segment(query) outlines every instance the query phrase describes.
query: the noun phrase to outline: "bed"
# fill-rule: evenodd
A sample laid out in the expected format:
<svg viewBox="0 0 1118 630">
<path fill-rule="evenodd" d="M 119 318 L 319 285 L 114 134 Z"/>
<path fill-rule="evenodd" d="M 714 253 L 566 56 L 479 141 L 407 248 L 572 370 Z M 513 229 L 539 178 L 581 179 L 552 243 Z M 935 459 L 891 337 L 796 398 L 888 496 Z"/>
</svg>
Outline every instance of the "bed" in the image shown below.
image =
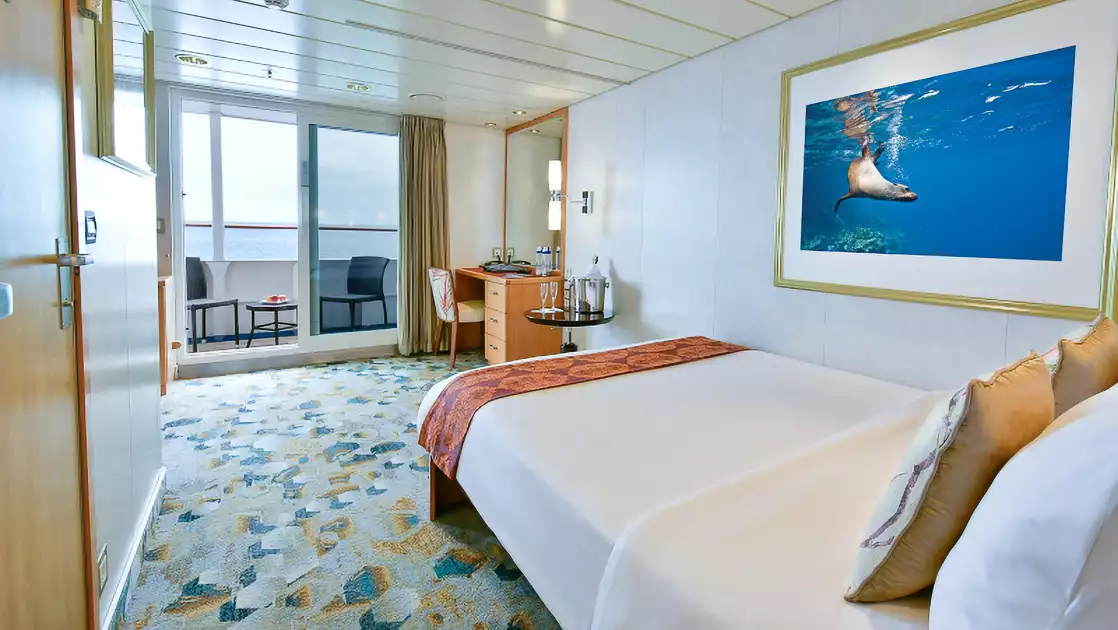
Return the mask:
<svg viewBox="0 0 1118 630">
<path fill-rule="evenodd" d="M 900 406 L 926 404 L 927 392 L 758 351 L 748 351 L 656 370 L 509 397 L 489 403 L 476 413 L 459 460 L 456 480 L 562 626 L 568 630 L 593 627 L 596 605 L 600 610 L 599 628 L 649 627 L 626 622 L 625 601 L 634 594 L 609 586 L 644 548 L 642 534 L 661 518 L 682 518 L 717 528 L 720 516 L 732 515 L 713 493 L 728 492 L 726 482 L 744 481 L 753 473 L 781 464 L 790 465 L 817 445 L 874 429 L 877 415 Z M 450 379 L 433 387 L 418 412 L 421 422 Z M 841 578 L 825 596 L 843 607 Z M 845 559 L 849 564 L 859 530 L 846 537 Z M 694 554 L 698 571 L 709 549 L 672 549 Z M 886 478 L 904 446 L 883 458 Z M 615 593 L 617 605 L 599 602 L 599 592 Z M 850 517 L 864 525 L 869 512 Z"/>
</svg>

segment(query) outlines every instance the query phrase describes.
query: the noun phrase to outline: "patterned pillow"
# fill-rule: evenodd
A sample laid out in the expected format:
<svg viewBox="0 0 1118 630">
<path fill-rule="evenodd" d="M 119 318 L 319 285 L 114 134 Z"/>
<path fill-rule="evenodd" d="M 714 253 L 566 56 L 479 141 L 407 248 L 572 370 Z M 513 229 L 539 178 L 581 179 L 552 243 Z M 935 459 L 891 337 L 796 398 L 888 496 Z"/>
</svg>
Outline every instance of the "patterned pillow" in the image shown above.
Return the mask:
<svg viewBox="0 0 1118 630">
<path fill-rule="evenodd" d="M 1048 370 L 1042 358 L 1034 354 L 993 374 L 989 379 L 976 379 L 938 404 L 931 412 L 902 461 L 870 523 L 867 534 L 861 542 L 846 599 L 855 602 L 880 602 L 909 595 L 931 586 L 942 563 L 965 528 L 966 523 L 999 470 L 1015 454 L 1036 437 L 1053 421 L 1053 394 Z"/>
<path fill-rule="evenodd" d="M 1056 418 L 1084 400 L 1118 384 L 1118 329 L 1110 319 L 1101 315 L 1090 325 L 1079 329 L 1059 341 L 1056 347 L 1045 353 L 1044 357 L 1052 376 Z"/>
</svg>

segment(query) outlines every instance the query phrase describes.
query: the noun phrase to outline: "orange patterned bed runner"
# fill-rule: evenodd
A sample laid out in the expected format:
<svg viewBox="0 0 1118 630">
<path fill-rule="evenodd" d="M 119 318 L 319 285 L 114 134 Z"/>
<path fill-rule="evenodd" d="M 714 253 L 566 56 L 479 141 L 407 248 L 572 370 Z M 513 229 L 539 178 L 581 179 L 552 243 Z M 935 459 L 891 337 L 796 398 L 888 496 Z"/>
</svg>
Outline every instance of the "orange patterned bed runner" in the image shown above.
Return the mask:
<svg viewBox="0 0 1118 630">
<path fill-rule="evenodd" d="M 455 478 L 462 445 L 475 413 L 485 404 L 505 397 L 693 362 L 746 350 L 746 348 L 701 337 L 689 337 L 594 353 L 565 356 L 478 369 L 458 377 L 443 390 L 430 410 L 423 424 L 418 442 L 431 454 L 432 462 L 451 479 Z"/>
</svg>

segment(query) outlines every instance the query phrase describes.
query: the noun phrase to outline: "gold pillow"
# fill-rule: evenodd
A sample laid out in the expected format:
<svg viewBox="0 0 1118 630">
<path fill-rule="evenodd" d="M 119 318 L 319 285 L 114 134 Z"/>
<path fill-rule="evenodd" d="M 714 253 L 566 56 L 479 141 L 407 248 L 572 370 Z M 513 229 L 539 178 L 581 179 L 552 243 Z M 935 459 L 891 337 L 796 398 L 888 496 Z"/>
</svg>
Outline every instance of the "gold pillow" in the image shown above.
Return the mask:
<svg viewBox="0 0 1118 630">
<path fill-rule="evenodd" d="M 977 379 L 941 402 L 931 412 L 902 461 L 870 523 L 867 534 L 861 542 L 846 599 L 853 602 L 879 602 L 906 596 L 931 586 L 942 563 L 962 533 L 969 518 L 1002 466 L 1017 452 L 1035 438 L 1053 421 L 1053 396 L 1048 367 L 1036 353 L 995 373 L 987 380 Z"/>
<path fill-rule="evenodd" d="M 1118 383 L 1118 329 L 1112 321 L 1104 316 L 1100 316 L 1086 334 L 1060 340 L 1058 344 L 1058 356 L 1052 371 L 1052 387 L 1054 392 L 1055 416 L 1058 417 L 1078 404 Z"/>
</svg>

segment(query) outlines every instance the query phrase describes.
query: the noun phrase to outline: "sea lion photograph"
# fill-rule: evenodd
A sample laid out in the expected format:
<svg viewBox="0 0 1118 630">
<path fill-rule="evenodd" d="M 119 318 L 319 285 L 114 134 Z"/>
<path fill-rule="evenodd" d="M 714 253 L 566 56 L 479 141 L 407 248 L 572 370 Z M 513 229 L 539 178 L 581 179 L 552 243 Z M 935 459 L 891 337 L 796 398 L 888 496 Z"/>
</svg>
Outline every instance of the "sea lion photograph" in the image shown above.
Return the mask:
<svg viewBox="0 0 1118 630">
<path fill-rule="evenodd" d="M 852 198 L 863 197 L 885 201 L 914 202 L 919 196 L 906 185 L 890 182 L 882 176 L 876 165 L 885 149 L 885 145 L 879 145 L 876 151 L 871 156 L 869 150 L 869 141 L 863 143 L 861 156 L 851 162 L 847 174 L 849 189 L 847 193 L 838 199 L 834 207 L 834 212 L 838 212 L 839 206 L 842 202 Z"/>
<path fill-rule="evenodd" d="M 802 191 L 789 192 L 800 195 L 800 249 L 806 251 L 1050 261 L 1062 260 L 1076 48 L 1068 47 L 835 97 L 805 105 Z M 851 77 L 863 85 L 866 77 Z"/>
</svg>

